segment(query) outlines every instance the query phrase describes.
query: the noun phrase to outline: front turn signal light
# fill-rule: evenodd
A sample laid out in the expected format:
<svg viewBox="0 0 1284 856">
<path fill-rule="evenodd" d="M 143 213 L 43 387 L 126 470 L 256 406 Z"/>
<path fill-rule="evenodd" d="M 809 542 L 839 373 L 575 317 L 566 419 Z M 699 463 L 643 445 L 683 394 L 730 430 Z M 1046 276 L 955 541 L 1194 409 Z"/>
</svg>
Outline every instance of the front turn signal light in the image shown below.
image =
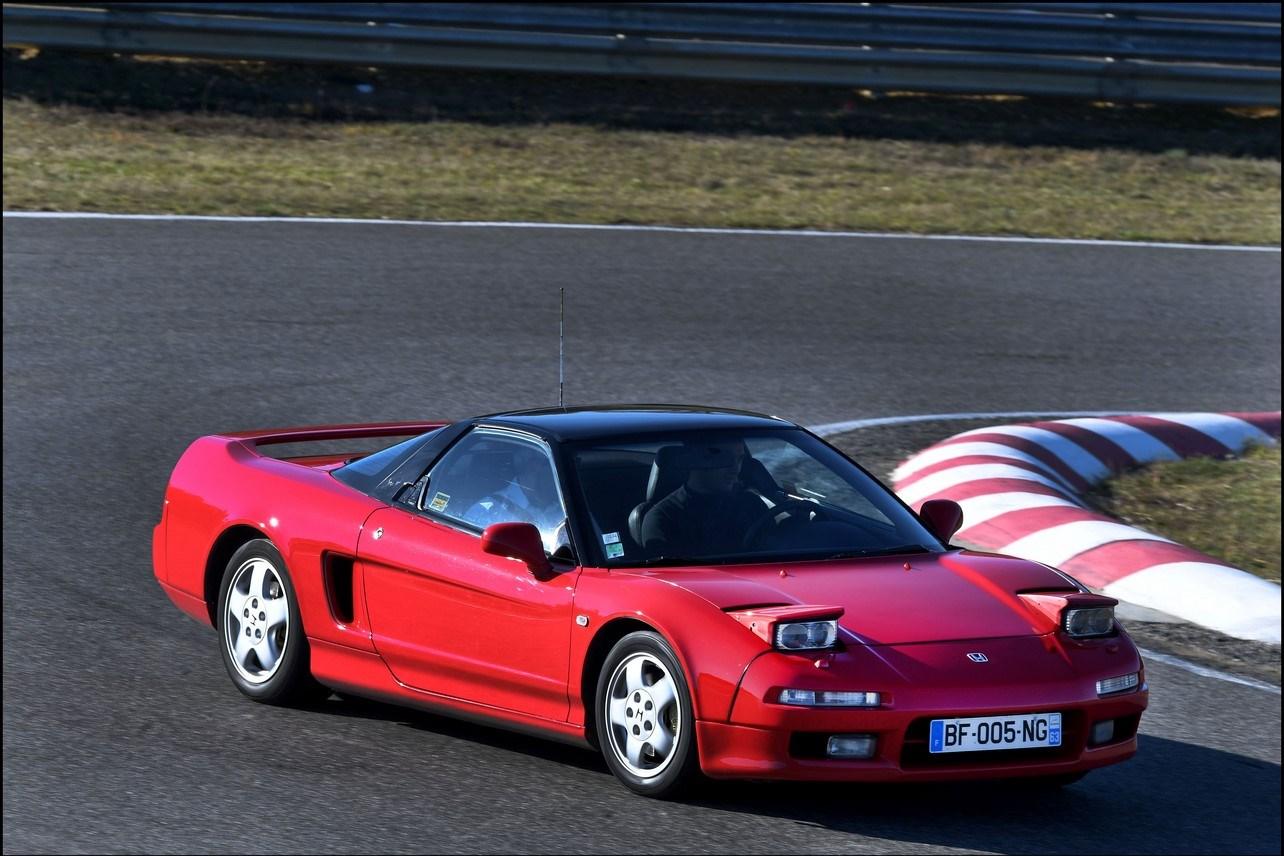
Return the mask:
<svg viewBox="0 0 1284 856">
<path fill-rule="evenodd" d="M 779 700 L 781 704 L 804 706 L 827 707 L 856 707 L 867 708 L 878 707 L 881 702 L 881 696 L 879 692 L 839 691 L 821 691 L 798 689 L 785 689 L 780 692 Z"/>
<path fill-rule="evenodd" d="M 1132 673 L 1122 676 L 1100 680 L 1096 682 L 1097 695 L 1101 696 L 1135 689 L 1139 684 L 1139 673 Z"/>
</svg>

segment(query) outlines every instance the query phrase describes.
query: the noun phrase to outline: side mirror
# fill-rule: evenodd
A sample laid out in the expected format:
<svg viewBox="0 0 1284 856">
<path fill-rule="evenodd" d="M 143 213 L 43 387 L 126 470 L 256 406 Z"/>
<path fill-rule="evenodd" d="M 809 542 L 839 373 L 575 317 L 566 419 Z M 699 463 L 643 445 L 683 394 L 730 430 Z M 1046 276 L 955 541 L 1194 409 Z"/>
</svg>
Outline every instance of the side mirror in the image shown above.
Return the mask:
<svg viewBox="0 0 1284 856">
<path fill-rule="evenodd" d="M 533 524 L 522 522 L 506 522 L 489 525 L 483 532 L 481 538 L 481 547 L 484 552 L 498 556 L 520 560 L 526 564 L 533 575 L 540 576 L 550 574 L 554 568 L 545 553 L 543 541 L 539 531 Z"/>
<path fill-rule="evenodd" d="M 919 517 L 929 530 L 941 540 L 948 545 L 952 536 L 961 528 L 963 520 L 963 512 L 959 504 L 953 500 L 943 499 L 926 501 L 919 510 Z"/>
</svg>

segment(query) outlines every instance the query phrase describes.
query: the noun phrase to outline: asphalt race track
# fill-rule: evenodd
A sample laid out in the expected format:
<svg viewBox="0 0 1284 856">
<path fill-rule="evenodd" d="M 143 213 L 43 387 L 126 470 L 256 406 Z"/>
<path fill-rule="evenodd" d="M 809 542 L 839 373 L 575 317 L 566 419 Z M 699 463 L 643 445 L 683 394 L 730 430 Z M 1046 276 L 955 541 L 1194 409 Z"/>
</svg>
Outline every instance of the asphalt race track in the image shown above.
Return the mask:
<svg viewBox="0 0 1284 856">
<path fill-rule="evenodd" d="M 1280 696 L 1151 663 L 1152 699 L 1137 758 L 1053 795 L 1009 787 L 872 787 L 715 785 L 685 804 L 644 801 L 615 784 L 598 755 L 386 705 L 334 699 L 314 711 L 257 706 L 235 692 L 217 655 L 215 636 L 171 606 L 150 575 L 150 539 L 169 469 L 191 439 L 212 431 L 297 424 L 452 416 L 556 402 L 557 287 L 567 288 L 567 402 L 689 401 L 767 410 L 810 424 L 869 416 L 958 411 L 1092 409 L 1262 410 L 1280 408 L 1280 255 L 1272 253 L 1096 246 L 423 226 L 4 219 L 4 852 L 152 851 L 932 852 L 1280 852 Z"/>
</svg>

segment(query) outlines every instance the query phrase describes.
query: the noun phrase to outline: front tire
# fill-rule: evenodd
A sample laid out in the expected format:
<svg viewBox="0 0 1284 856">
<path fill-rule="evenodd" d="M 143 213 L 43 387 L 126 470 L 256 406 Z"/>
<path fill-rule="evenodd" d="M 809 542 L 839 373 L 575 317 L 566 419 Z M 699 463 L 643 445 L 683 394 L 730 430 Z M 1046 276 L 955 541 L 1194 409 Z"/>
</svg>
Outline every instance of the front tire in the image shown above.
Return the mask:
<svg viewBox="0 0 1284 856">
<path fill-rule="evenodd" d="M 622 638 L 609 652 L 599 677 L 595 704 L 598 741 L 608 767 L 624 785 L 639 794 L 659 798 L 675 797 L 698 773 L 694 713 L 689 690 L 676 656 L 663 637 L 652 631 L 637 631 Z"/>
<path fill-rule="evenodd" d="M 246 542 L 229 560 L 221 582 L 217 612 L 220 649 L 225 666 L 234 684 L 245 695 L 259 702 L 284 705 L 316 700 L 323 696 L 323 690 L 310 674 L 310 655 L 299 612 L 297 596 L 282 556 L 272 543 L 264 538 Z"/>
</svg>

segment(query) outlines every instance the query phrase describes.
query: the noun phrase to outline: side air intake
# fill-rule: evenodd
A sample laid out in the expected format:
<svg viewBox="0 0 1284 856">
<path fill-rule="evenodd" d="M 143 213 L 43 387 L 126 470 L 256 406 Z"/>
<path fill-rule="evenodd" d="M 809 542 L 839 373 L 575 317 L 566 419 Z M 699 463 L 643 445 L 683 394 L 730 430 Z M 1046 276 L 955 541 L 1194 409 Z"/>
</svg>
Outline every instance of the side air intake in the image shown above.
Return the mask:
<svg viewBox="0 0 1284 856">
<path fill-rule="evenodd" d="M 327 551 L 323 556 L 323 574 L 328 605 L 335 621 L 341 624 L 350 624 L 354 618 L 353 588 L 354 566 L 353 557 Z"/>
</svg>

